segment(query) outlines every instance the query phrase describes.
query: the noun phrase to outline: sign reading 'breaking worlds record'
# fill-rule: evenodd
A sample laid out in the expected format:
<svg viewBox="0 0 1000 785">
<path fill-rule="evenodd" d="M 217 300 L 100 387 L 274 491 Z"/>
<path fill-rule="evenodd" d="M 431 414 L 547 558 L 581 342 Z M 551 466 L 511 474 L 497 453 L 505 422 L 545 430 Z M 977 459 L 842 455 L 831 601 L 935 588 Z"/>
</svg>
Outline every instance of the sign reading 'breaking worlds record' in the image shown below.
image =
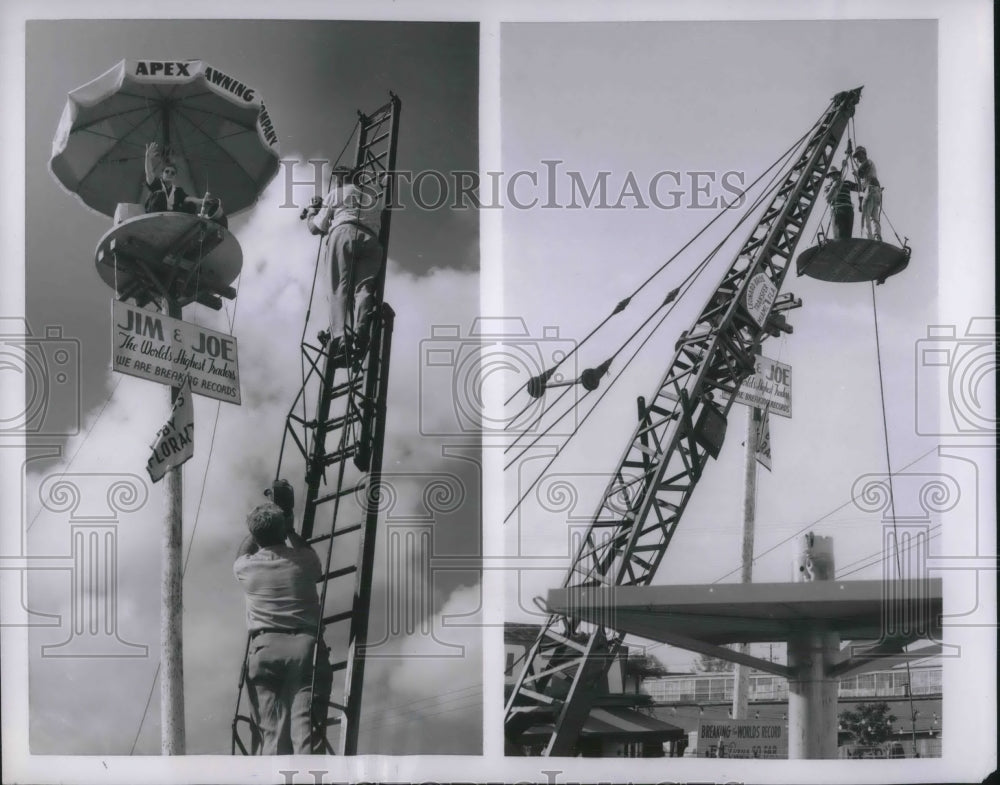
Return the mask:
<svg viewBox="0 0 1000 785">
<path fill-rule="evenodd" d="M 113 370 L 171 386 L 179 386 L 190 376 L 192 392 L 229 403 L 241 404 L 236 338 L 113 299 L 112 341 Z"/>
<path fill-rule="evenodd" d="M 752 758 L 765 759 L 786 759 L 788 754 L 788 738 L 784 719 L 724 719 L 700 720 L 698 731 L 698 755 L 708 754 L 713 757 Z"/>
</svg>

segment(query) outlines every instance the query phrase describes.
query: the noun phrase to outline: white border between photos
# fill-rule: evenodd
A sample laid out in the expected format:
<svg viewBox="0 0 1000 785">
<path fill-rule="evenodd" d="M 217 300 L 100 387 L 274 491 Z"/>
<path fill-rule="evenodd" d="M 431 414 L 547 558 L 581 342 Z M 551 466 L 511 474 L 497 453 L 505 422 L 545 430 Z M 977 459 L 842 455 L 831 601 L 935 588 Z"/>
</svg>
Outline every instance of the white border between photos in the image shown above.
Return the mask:
<svg viewBox="0 0 1000 785">
<path fill-rule="evenodd" d="M 500 34 L 503 21 L 590 21 L 748 19 L 934 18 L 939 20 L 939 204 L 950 206 L 939 211 L 941 262 L 939 323 L 964 323 L 971 314 L 993 314 L 993 288 L 981 283 L 992 279 L 994 250 L 992 6 L 984 0 L 901 0 L 821 2 L 574 2 L 433 2 L 429 0 L 325 3 L 290 0 L 281 3 L 172 0 L 169 4 L 110 1 L 82 4 L 17 0 L 2 5 L 0 100 L 4 144 L 0 156 L 0 236 L 2 243 L 0 314 L 15 317 L 24 313 L 25 52 L 24 23 L 27 18 L 163 18 L 165 8 L 178 18 L 319 18 L 480 21 L 480 172 L 500 170 Z M 559 783 L 604 781 L 827 782 L 956 781 L 985 776 L 985 752 L 996 756 L 996 729 L 960 727 L 971 681 L 979 674 L 993 675 L 996 661 L 995 627 L 971 628 L 955 633 L 966 654 L 960 670 L 946 667 L 943 710 L 949 721 L 944 757 L 887 765 L 879 761 L 710 761 L 702 759 L 671 759 L 667 770 L 662 760 L 536 759 L 503 757 L 502 728 L 503 572 L 484 570 L 484 756 L 440 756 L 268 759 L 219 756 L 164 758 L 30 756 L 27 751 L 27 629 L 2 629 L 3 773 L 7 782 L 152 783 L 195 782 L 281 782 L 280 770 L 310 770 L 327 769 L 323 781 L 533 781 Z M 481 212 L 481 313 L 502 314 L 502 211 Z M 9 523 L 21 516 L 18 451 L 2 448 L 0 460 L 0 554 L 18 530 Z M 502 553 L 503 483 L 484 482 L 484 554 Z M 483 457 L 485 477 L 502 477 L 500 458 L 488 453 Z M 3 405 L 14 409 L 24 389 L 0 389 Z M 975 264 L 975 275 L 956 274 L 956 266 Z"/>
</svg>

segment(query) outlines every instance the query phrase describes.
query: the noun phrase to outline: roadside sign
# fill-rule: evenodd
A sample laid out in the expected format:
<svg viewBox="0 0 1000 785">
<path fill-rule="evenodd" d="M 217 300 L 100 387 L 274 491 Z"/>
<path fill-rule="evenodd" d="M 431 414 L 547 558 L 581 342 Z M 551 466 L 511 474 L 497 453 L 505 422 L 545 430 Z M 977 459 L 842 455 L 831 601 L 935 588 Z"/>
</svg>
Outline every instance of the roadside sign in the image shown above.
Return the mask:
<svg viewBox="0 0 1000 785">
<path fill-rule="evenodd" d="M 765 273 L 761 272 L 753 276 L 747 283 L 743 304 L 749 314 L 760 327 L 764 326 L 773 306 L 777 293 L 777 288 Z"/>
<path fill-rule="evenodd" d="M 698 756 L 735 758 L 784 759 L 788 758 L 788 743 L 786 721 L 782 719 L 702 719 L 698 725 Z"/>
<path fill-rule="evenodd" d="M 182 465 L 194 455 L 194 412 L 188 380 L 180 390 L 173 404 L 170 417 L 165 425 L 159 430 L 151 447 L 152 452 L 147 462 L 147 471 L 154 484 L 160 480 L 169 469 Z"/>
<path fill-rule="evenodd" d="M 789 365 L 758 355 L 756 359 L 756 369 L 754 374 L 746 379 L 738 391 L 735 402 L 764 409 L 769 407 L 770 413 L 788 418 L 792 417 L 792 369 Z"/>
<path fill-rule="evenodd" d="M 190 376 L 192 393 L 239 405 L 241 401 L 237 355 L 237 343 L 235 337 L 118 301 L 113 299 L 112 338 L 112 368 L 116 371 L 172 386 L 180 386 Z"/>
</svg>

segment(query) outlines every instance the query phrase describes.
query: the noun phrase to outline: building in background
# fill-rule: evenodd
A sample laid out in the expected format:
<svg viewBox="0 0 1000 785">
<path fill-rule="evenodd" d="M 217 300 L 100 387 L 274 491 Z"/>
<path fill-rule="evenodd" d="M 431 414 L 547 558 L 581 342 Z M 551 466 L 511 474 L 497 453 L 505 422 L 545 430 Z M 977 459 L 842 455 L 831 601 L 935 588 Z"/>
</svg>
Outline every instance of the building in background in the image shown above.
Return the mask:
<svg viewBox="0 0 1000 785">
<path fill-rule="evenodd" d="M 623 647 L 616 660 L 611 666 L 600 694 L 596 699 L 581 733 L 577 754 L 584 757 L 662 757 L 667 754 L 682 754 L 688 735 L 685 729 L 667 719 L 655 716 L 653 697 L 642 689 L 643 683 L 642 668 L 629 667 L 628 647 Z M 505 702 L 510 697 L 520 665 L 539 633 L 538 625 L 507 623 L 505 627 Z M 530 727 L 520 738 L 520 749 L 509 749 L 508 754 L 539 754 L 539 750 L 533 749 L 535 742 L 540 748 L 551 735 L 551 727 L 540 723 Z M 633 663 L 641 659 L 633 656 Z"/>
<path fill-rule="evenodd" d="M 942 728 L 942 665 L 911 666 L 908 673 L 905 666 L 861 674 L 842 679 L 839 686 L 838 713 L 856 709 L 861 704 L 885 701 L 889 708 L 888 714 L 895 716 L 890 737 L 884 744 L 877 747 L 864 747 L 856 743 L 851 733 L 841 728 L 838 740 L 840 757 L 923 757 L 940 757 Z M 687 755 L 715 755 L 718 747 L 712 743 L 698 743 L 697 734 L 700 723 L 712 720 L 727 720 L 731 718 L 734 676 L 731 672 L 672 674 L 643 680 L 640 688 L 653 702 L 652 714 L 665 722 L 682 727 L 688 734 Z M 763 673 L 751 673 L 749 689 L 749 720 L 780 720 L 787 724 L 788 686 L 785 678 Z M 668 743 L 665 754 L 675 754 L 675 748 Z"/>
</svg>

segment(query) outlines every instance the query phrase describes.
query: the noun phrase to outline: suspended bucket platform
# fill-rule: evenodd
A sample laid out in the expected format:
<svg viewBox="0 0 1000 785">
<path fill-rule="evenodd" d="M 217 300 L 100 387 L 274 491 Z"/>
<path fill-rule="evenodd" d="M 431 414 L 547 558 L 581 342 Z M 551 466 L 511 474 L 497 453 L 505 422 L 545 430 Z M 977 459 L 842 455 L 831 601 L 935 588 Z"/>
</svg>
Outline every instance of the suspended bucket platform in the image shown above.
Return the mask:
<svg viewBox="0 0 1000 785">
<path fill-rule="evenodd" d="M 860 238 L 821 240 L 819 244 L 804 251 L 797 257 L 797 274 L 828 282 L 852 282 L 875 281 L 881 284 L 887 278 L 900 272 L 907 267 L 910 257 L 910 248 L 905 245 L 901 248 L 884 242 Z"/>
<path fill-rule="evenodd" d="M 201 216 L 179 212 L 164 212 L 138 215 L 118 223 L 102 237 L 96 251 L 96 266 L 101 279 L 114 290 L 120 300 L 134 299 L 139 307 L 161 296 L 168 296 L 182 305 L 197 302 L 215 310 L 222 307 L 221 298 L 234 299 L 236 292 L 230 285 L 242 270 L 242 251 L 234 236 L 224 227 Z"/>
</svg>

